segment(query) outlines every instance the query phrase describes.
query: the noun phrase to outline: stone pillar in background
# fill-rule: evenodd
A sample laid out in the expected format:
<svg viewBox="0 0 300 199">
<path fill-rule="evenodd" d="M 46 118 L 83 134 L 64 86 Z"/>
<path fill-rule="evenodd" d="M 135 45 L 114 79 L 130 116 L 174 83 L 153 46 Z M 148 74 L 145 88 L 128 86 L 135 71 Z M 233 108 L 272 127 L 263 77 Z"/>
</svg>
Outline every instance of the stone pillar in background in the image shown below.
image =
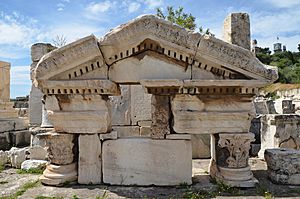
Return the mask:
<svg viewBox="0 0 300 199">
<path fill-rule="evenodd" d="M 253 187 L 257 181 L 253 176 L 248 163 L 249 156 L 250 144 L 254 139 L 254 134 L 250 133 L 220 133 L 215 135 L 214 144 L 215 149 L 215 153 L 212 154 L 212 158 L 210 168 L 210 172 L 211 176 L 217 180 L 221 181 L 228 185 L 236 187 Z"/>
<path fill-rule="evenodd" d="M 223 37 L 226 42 L 240 46 L 246 49 L 250 50 L 251 47 L 250 42 L 251 42 L 250 35 L 250 22 L 249 15 L 246 13 L 231 13 L 230 15 L 225 18 L 223 30 Z"/>
<path fill-rule="evenodd" d="M 6 62 L 0 61 L 0 102 L 9 102 L 10 100 L 10 63 Z"/>
<path fill-rule="evenodd" d="M 33 85 L 32 85 L 30 93 L 29 104 L 29 124 L 32 126 L 40 126 L 42 123 L 42 102 L 43 94 L 38 88 Z M 32 63 L 30 67 L 30 75 L 31 81 L 33 78 L 33 72 L 35 69 L 38 62 L 44 54 L 45 54 L 55 49 L 57 47 L 55 47 L 50 44 L 38 43 L 31 46 L 31 55 Z"/>
</svg>

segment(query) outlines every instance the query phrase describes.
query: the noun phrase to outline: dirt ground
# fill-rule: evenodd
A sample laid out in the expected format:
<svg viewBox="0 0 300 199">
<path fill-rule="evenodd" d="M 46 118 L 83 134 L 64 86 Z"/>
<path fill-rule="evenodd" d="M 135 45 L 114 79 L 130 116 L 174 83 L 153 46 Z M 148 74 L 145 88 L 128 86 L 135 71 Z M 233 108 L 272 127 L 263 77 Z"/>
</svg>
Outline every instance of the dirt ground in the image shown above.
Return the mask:
<svg viewBox="0 0 300 199">
<path fill-rule="evenodd" d="M 69 184 L 62 187 L 57 187 L 45 186 L 37 182 L 34 186 L 24 188 L 24 185 L 29 182 L 34 182 L 38 180 L 39 175 L 27 174 L 17 174 L 16 169 L 5 169 L 0 174 L 0 190 L 1 198 L 21 198 L 25 199 L 34 198 L 40 199 L 59 198 L 83 199 L 88 198 L 98 199 L 129 198 L 177 198 L 188 198 L 192 199 L 203 198 L 245 198 L 249 199 L 264 198 L 300 198 L 300 186 L 278 185 L 274 184 L 267 179 L 266 168 L 265 162 L 253 157 L 250 161 L 254 176 L 259 180 L 259 184 L 254 188 L 247 188 L 241 189 L 228 187 L 221 184 L 214 184 L 207 173 L 209 161 L 208 159 L 198 160 L 193 160 L 193 185 L 189 186 L 185 185 L 181 185 L 177 187 L 139 187 L 99 185 L 85 185 Z"/>
</svg>

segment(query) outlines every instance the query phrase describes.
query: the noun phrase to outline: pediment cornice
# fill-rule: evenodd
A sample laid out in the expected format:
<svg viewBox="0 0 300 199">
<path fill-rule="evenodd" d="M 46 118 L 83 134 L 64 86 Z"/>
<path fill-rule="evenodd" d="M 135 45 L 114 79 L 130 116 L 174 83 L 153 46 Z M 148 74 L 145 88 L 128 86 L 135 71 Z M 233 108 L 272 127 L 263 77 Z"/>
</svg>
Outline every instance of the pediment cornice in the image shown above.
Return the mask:
<svg viewBox="0 0 300 199">
<path fill-rule="evenodd" d="M 35 71 L 35 82 L 50 80 L 57 80 L 52 77 L 61 77 L 65 76 L 75 80 L 78 73 L 93 72 L 94 63 L 97 63 L 98 67 L 105 66 L 109 71 L 109 67 L 115 63 L 126 58 L 136 56 L 146 51 L 151 51 L 165 56 L 166 59 L 173 59 L 184 63 L 188 66 L 205 70 L 219 76 L 224 79 L 247 79 L 258 80 L 271 83 L 278 78 L 277 70 L 261 63 L 250 51 L 238 46 L 230 44 L 211 36 L 193 32 L 180 27 L 168 21 L 164 20 L 152 15 L 146 15 L 137 18 L 112 30 L 99 40 L 93 35 L 84 38 L 57 49 L 43 56 L 39 62 Z M 108 75 L 100 79 L 109 79 L 114 82 Z M 69 75 L 59 75 L 68 71 Z M 203 60 L 211 65 L 203 63 Z M 87 69 L 87 65 L 92 69 Z"/>
</svg>

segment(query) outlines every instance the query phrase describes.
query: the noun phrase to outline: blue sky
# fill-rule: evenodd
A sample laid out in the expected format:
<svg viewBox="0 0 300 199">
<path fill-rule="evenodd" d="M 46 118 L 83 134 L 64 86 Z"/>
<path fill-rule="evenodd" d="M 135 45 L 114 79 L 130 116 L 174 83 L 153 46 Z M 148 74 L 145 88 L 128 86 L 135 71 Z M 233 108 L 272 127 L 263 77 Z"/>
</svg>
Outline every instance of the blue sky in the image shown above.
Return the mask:
<svg viewBox="0 0 300 199">
<path fill-rule="evenodd" d="M 272 47 L 278 35 L 280 42 L 287 46 L 287 50 L 297 51 L 297 44 L 300 43 L 300 0 L 179 0 L 172 1 L 164 0 L 94 0 L 90 1 L 80 0 L 51 0 L 47 1 L 35 0 L 0 0 L 0 60 L 11 62 L 11 97 L 22 96 L 29 94 L 31 83 L 29 76 L 29 70 L 31 62 L 30 57 L 30 46 L 35 43 L 40 42 L 52 42 L 57 35 L 64 35 L 69 42 L 91 34 L 101 37 L 108 31 L 118 25 L 136 17 L 142 14 L 154 14 L 157 7 L 165 9 L 168 4 L 175 7 L 184 6 L 185 12 L 192 13 L 197 19 L 197 24 L 210 29 L 218 38 L 222 38 L 222 26 L 224 18 L 231 12 L 246 12 L 250 14 L 252 39 L 258 39 L 258 46 L 267 47 Z"/>
</svg>

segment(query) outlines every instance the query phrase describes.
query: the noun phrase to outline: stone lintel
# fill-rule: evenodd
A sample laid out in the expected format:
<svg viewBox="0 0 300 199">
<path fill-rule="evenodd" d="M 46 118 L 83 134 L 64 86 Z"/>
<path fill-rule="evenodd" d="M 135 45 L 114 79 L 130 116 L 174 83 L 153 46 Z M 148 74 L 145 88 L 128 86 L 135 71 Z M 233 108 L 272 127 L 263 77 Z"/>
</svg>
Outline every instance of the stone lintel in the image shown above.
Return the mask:
<svg viewBox="0 0 300 199">
<path fill-rule="evenodd" d="M 56 111 L 49 114 L 49 118 L 52 123 L 53 123 L 54 129 L 58 132 L 63 132 L 76 134 L 80 133 L 81 134 L 88 134 L 105 133 L 109 131 L 110 129 L 110 117 L 108 112 L 107 111 L 103 111 L 97 110 L 99 111 Z"/>
<path fill-rule="evenodd" d="M 152 94 L 165 95 L 169 95 L 181 93 L 186 94 L 199 94 L 199 95 L 203 94 L 222 95 L 232 94 L 241 95 L 254 95 L 258 92 L 258 88 L 262 87 L 270 83 L 259 80 L 182 80 L 184 81 L 178 80 L 142 80 L 141 83 L 145 89 L 146 92 Z"/>
<path fill-rule="evenodd" d="M 70 80 L 54 81 L 48 80 L 50 81 L 45 81 L 43 84 L 43 90 L 45 94 L 93 94 L 112 95 L 120 95 L 120 90 L 117 84 L 109 80 Z"/>
<path fill-rule="evenodd" d="M 45 55 L 42 58 L 39 62 L 35 71 L 35 81 L 45 80 L 63 72 L 73 68 L 81 64 L 88 62 L 88 61 L 100 56 L 101 58 L 101 53 L 98 44 L 98 39 L 93 35 L 88 36 L 76 41 L 66 45 L 60 48 L 56 49 Z"/>
</svg>

